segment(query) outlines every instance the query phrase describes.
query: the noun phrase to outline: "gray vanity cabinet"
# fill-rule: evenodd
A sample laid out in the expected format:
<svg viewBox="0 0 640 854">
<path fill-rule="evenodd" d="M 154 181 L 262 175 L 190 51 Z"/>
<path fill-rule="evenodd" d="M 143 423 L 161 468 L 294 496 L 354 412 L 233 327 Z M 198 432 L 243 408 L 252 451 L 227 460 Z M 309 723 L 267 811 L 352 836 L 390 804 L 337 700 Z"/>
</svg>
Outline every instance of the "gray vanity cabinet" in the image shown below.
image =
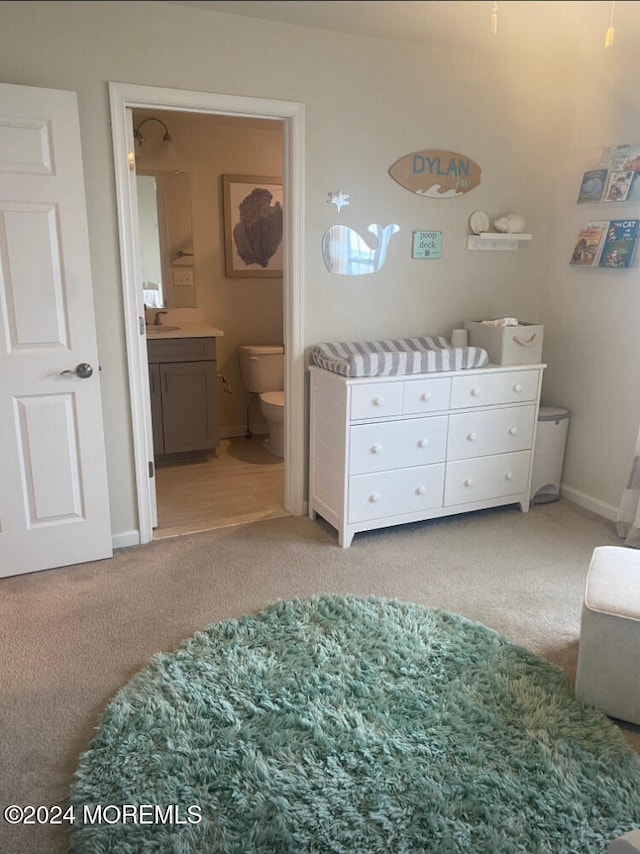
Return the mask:
<svg viewBox="0 0 640 854">
<path fill-rule="evenodd" d="M 147 340 L 154 449 L 155 455 L 162 455 L 214 449 L 219 445 L 217 419 L 215 338 L 194 337 L 190 338 L 166 338 L 158 340 Z"/>
</svg>

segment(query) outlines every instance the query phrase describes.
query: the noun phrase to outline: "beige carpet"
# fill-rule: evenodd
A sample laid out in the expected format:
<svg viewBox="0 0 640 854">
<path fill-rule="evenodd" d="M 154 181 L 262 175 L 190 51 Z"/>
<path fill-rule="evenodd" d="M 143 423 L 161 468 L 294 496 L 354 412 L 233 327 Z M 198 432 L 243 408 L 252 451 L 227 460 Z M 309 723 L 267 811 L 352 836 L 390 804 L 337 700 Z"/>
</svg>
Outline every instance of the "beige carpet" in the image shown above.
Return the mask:
<svg viewBox="0 0 640 854">
<path fill-rule="evenodd" d="M 584 582 L 592 549 L 599 545 L 620 545 L 613 524 L 566 501 L 533 507 L 527 515 L 511 507 L 355 535 L 351 549 L 339 549 L 335 531 L 322 521 L 288 517 L 154 542 L 146 546 L 121 550 L 111 560 L 0 580 L 0 624 L 2 628 L 0 733 L 0 803 L 55 805 L 64 801 L 78 756 L 88 745 L 99 715 L 112 696 L 155 652 L 166 651 L 207 624 L 255 610 L 276 599 L 330 592 L 393 597 L 453 611 L 498 630 L 513 641 L 563 666 L 574 680 Z M 5 854 L 57 854 L 68 849 L 65 827 L 9 827 L 0 819 L 0 850 Z M 624 726 L 625 735 L 640 751 L 640 728 Z"/>
</svg>

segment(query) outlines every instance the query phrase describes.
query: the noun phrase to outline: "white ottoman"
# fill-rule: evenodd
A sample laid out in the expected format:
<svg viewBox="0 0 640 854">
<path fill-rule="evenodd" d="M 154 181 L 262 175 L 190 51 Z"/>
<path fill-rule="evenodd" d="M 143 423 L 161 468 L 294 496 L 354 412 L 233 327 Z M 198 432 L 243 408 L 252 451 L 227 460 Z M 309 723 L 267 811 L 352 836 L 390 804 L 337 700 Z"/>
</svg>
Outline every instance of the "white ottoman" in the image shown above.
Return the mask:
<svg viewBox="0 0 640 854">
<path fill-rule="evenodd" d="M 575 694 L 585 703 L 599 708 L 609 716 L 640 725 L 640 551 L 624 547 L 603 546 L 594 549 L 588 573 L 581 619 L 581 628 Z"/>
</svg>

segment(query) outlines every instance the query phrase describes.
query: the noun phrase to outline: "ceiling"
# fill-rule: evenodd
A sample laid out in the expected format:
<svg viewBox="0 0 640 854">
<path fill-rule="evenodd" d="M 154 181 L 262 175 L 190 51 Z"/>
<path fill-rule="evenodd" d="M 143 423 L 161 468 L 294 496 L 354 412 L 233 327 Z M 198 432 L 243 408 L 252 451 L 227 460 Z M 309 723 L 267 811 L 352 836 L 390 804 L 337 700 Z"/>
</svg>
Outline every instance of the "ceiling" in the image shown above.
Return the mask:
<svg viewBox="0 0 640 854">
<path fill-rule="evenodd" d="M 279 2 L 262 0 L 174 0 L 174 4 L 242 16 L 303 26 L 469 51 L 533 53 L 539 56 L 564 55 L 590 55 L 595 50 L 603 50 L 612 7 L 612 0 L 498 0 L 497 34 L 491 33 L 491 17 L 494 0 L 355 0 L 346 3 L 335 0 L 286 0 Z M 627 1 L 617 3 L 614 10 L 616 30 L 614 48 L 637 44 L 640 37 L 640 2 Z"/>
</svg>

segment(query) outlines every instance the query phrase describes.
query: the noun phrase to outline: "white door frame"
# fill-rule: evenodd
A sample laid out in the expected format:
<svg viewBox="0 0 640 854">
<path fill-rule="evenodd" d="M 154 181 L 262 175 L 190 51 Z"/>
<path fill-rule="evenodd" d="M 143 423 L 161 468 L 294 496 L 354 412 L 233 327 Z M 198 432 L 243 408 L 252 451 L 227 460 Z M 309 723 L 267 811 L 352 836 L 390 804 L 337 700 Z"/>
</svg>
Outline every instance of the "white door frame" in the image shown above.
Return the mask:
<svg viewBox="0 0 640 854">
<path fill-rule="evenodd" d="M 154 478 L 149 475 L 153 452 L 150 424 L 150 409 L 143 299 L 139 270 L 135 202 L 131 188 L 131 129 L 127 111 L 132 108 L 152 108 L 247 117 L 279 119 L 283 121 L 284 264 L 283 289 L 286 406 L 285 411 L 285 451 L 284 508 L 293 515 L 304 514 L 305 406 L 303 314 L 304 292 L 303 240 L 304 228 L 304 106 L 299 103 L 109 82 L 122 276 L 124 321 L 126 339 L 138 514 L 139 543 L 146 543 L 153 539 Z"/>
</svg>

